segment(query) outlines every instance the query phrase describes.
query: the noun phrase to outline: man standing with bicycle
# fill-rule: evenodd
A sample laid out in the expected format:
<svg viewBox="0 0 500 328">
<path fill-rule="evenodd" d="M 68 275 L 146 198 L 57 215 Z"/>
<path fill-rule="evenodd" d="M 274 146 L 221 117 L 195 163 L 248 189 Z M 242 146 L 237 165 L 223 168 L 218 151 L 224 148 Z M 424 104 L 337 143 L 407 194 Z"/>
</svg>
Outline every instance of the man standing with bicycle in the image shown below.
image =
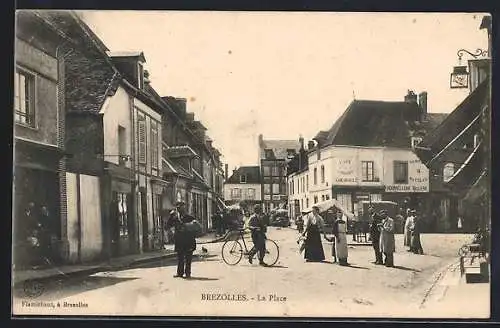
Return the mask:
<svg viewBox="0 0 500 328">
<path fill-rule="evenodd" d="M 258 204 L 254 206 L 254 214 L 250 217 L 249 222 L 249 227 L 251 231 L 251 235 L 254 246 L 249 252 L 248 256 L 249 263 L 252 264 L 253 258 L 258 251 L 259 265 L 266 266 L 264 262 L 265 250 L 266 230 L 266 226 L 262 212 L 262 206 Z"/>
</svg>

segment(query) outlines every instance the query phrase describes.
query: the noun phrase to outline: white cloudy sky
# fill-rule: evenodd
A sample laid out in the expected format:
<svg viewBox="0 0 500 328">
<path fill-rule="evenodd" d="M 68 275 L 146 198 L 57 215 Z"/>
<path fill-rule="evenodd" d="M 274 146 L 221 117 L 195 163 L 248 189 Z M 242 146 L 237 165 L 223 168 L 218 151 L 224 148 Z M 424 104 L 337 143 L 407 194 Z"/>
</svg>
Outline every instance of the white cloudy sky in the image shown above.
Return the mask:
<svg viewBox="0 0 500 328">
<path fill-rule="evenodd" d="M 328 129 L 354 98 L 395 101 L 401 101 L 409 88 L 417 92 L 427 91 L 429 112 L 450 112 L 466 95 L 466 91 L 449 89 L 449 76 L 453 66 L 457 64 L 457 49 L 464 48 L 471 50 L 487 46 L 486 30 L 478 30 L 483 14 L 373 13 L 296 13 L 232 12 L 90 11 L 84 13 L 84 19 L 111 51 L 143 50 L 145 54 L 152 84 L 159 94 L 188 98 L 188 107 L 207 127 L 215 145 L 221 149 L 226 163 L 232 167 L 257 163 L 257 137 L 260 132 L 269 139 L 296 139 L 302 134 L 306 140 L 311 138 L 321 129 Z"/>
</svg>

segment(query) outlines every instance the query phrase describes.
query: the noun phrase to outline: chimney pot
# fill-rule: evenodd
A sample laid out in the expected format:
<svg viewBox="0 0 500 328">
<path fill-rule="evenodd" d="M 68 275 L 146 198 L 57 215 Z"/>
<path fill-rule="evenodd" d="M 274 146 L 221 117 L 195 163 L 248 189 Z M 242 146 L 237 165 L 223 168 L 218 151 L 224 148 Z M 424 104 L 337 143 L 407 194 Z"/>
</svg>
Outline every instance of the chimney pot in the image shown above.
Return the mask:
<svg viewBox="0 0 500 328">
<path fill-rule="evenodd" d="M 408 92 L 406 96 L 404 97 L 404 101 L 408 103 L 417 103 L 417 95 L 412 90 L 408 90 Z"/>
<path fill-rule="evenodd" d="M 309 141 L 308 144 L 308 148 L 309 150 L 313 149 L 315 144 L 314 141 Z"/>
</svg>

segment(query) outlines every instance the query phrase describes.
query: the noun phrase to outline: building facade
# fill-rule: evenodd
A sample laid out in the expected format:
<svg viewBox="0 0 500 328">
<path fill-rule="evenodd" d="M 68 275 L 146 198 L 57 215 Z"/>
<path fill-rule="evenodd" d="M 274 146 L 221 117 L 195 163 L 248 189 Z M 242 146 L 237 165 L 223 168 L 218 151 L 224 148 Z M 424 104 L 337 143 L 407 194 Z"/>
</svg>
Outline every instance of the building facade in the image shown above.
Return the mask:
<svg viewBox="0 0 500 328">
<path fill-rule="evenodd" d="M 289 161 L 298 151 L 300 147 L 300 142 L 293 140 L 272 140 L 264 139 L 261 133 L 258 140 L 259 151 L 258 160 L 261 171 L 261 199 L 265 212 L 269 212 L 275 209 L 282 208 L 286 208 L 288 202 L 287 187 L 287 165 Z"/>
<path fill-rule="evenodd" d="M 63 61 L 60 46 L 64 41 L 38 12 L 26 11 L 17 11 L 16 14 L 17 22 L 15 45 L 14 98 L 14 145 L 13 204 L 13 264 L 18 268 L 34 265 L 42 265 L 50 263 L 59 263 L 63 257 L 65 244 L 63 206 L 61 196 L 62 182 L 65 176 L 64 159 L 64 94 L 61 94 L 64 82 L 64 72 L 60 70 Z M 43 225 L 50 248 L 42 254 L 34 251 L 33 245 L 27 242 L 39 224 Z"/>
<path fill-rule="evenodd" d="M 426 102 L 427 94 L 422 92 L 420 104 L 413 92 L 409 92 L 404 102 L 388 102 L 355 100 L 328 131 L 320 131 L 308 145 L 307 156 L 307 164 L 289 166 L 288 184 L 292 191 L 289 196 L 293 201 L 294 209 L 292 216 L 316 203 L 330 199 L 336 199 L 346 209 L 359 216 L 363 215 L 362 201 L 374 201 L 387 200 L 397 202 L 401 208 L 414 207 L 421 210 L 426 208 L 429 198 L 429 171 L 414 153 L 412 148 L 430 131 L 444 119 L 445 115 L 441 114 L 427 113 Z M 297 156 L 292 163 L 297 163 Z"/>
<path fill-rule="evenodd" d="M 253 206 L 260 203 L 262 198 L 261 195 L 261 179 L 259 166 L 241 166 L 233 171 L 233 173 L 227 180 L 224 185 L 224 196 L 225 204 L 228 205 L 238 204 L 248 212 L 253 212 Z"/>
</svg>

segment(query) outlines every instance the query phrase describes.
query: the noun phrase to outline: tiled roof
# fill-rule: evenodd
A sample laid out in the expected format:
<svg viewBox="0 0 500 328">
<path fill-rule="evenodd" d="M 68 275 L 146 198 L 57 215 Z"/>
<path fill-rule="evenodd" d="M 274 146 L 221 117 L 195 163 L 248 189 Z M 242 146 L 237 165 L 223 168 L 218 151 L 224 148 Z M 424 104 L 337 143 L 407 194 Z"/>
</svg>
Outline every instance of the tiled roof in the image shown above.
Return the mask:
<svg viewBox="0 0 500 328">
<path fill-rule="evenodd" d="M 260 167 L 258 166 L 241 166 L 233 172 L 233 173 L 228 179 L 225 183 L 232 184 L 239 184 L 240 182 L 240 178 L 242 175 L 246 175 L 246 183 L 249 184 L 260 184 Z"/>
<path fill-rule="evenodd" d="M 488 82 L 487 80 L 482 83 L 458 105 L 456 109 L 451 112 L 432 132 L 428 134 L 418 146 L 417 150 L 417 154 L 424 162 L 428 161 L 442 150 L 447 145 L 474 120 L 478 116 L 482 109 L 483 102 L 487 99 L 488 91 Z M 429 149 L 427 151 L 423 149 Z"/>
<path fill-rule="evenodd" d="M 328 132 L 325 144 L 330 145 L 376 146 L 401 147 L 406 148 L 410 147 L 410 137 L 413 129 L 417 128 L 424 131 L 441 119 L 441 115 L 430 115 L 428 124 L 424 122 L 419 125 L 412 126 L 413 122 L 417 121 L 420 110 L 419 106 L 415 103 L 362 100 L 354 100 L 340 117 L 333 125 Z"/>
<path fill-rule="evenodd" d="M 190 146 L 186 145 L 182 145 L 178 146 L 173 146 L 169 147 L 166 149 L 166 153 L 168 158 L 193 157 L 199 156 L 197 154 Z"/>
<path fill-rule="evenodd" d="M 279 159 L 287 159 L 288 155 L 287 149 L 292 149 L 297 152 L 300 148 L 300 142 L 297 140 L 275 140 L 263 139 L 261 145 L 261 151 L 265 149 L 271 149 L 273 152 L 274 158 Z"/>
</svg>

